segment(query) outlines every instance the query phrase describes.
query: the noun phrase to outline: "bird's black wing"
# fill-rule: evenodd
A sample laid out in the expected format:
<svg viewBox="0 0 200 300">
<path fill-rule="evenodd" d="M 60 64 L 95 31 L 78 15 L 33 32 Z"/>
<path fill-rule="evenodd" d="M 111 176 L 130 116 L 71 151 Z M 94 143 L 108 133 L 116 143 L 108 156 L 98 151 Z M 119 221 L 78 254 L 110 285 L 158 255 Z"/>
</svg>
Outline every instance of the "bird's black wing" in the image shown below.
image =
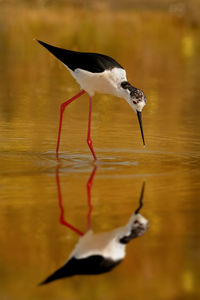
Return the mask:
<svg viewBox="0 0 200 300">
<path fill-rule="evenodd" d="M 123 67 L 111 57 L 101 54 L 95 53 L 79 52 L 75 51 L 67 50 L 50 45 L 39 40 L 37 41 L 43 46 L 61 61 L 70 69 L 73 71 L 78 68 L 94 73 L 100 73 L 106 71 L 104 70 L 112 69 L 115 67 L 124 69 L 123 68 Z"/>
<path fill-rule="evenodd" d="M 98 274 L 105 273 L 110 271 L 122 261 L 120 260 L 113 260 L 109 258 L 106 258 L 100 255 L 93 255 L 88 257 L 80 259 L 75 259 L 77 258 L 73 257 L 63 266 L 57 270 L 42 282 L 41 281 L 40 285 L 46 284 L 52 281 L 63 278 L 78 275 L 93 275 Z"/>
</svg>

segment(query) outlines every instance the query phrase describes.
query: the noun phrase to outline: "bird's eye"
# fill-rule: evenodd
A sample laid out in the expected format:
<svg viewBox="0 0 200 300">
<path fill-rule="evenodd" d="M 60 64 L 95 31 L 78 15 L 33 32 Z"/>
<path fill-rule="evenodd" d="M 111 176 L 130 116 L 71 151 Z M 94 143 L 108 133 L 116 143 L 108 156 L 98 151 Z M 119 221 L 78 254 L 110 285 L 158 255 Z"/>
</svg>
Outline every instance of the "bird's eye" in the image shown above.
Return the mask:
<svg viewBox="0 0 200 300">
<path fill-rule="evenodd" d="M 137 102 L 133 100 L 133 103 L 136 104 L 137 104 Z"/>
<path fill-rule="evenodd" d="M 135 219 L 134 224 L 139 224 L 139 222 L 140 221 L 136 220 Z"/>
</svg>

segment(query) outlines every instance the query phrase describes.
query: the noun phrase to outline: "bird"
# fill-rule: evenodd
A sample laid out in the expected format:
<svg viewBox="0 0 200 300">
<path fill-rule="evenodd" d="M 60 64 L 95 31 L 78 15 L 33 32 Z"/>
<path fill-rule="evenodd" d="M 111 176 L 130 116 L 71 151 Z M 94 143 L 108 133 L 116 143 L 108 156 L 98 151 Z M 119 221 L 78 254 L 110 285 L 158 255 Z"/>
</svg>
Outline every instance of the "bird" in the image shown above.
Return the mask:
<svg viewBox="0 0 200 300">
<path fill-rule="evenodd" d="M 144 147 L 145 144 L 142 121 L 142 110 L 146 103 L 146 97 L 143 91 L 131 85 L 127 78 L 125 69 L 115 60 L 111 57 L 100 53 L 85 52 L 81 52 L 63 49 L 63 48 L 53 46 L 40 40 L 36 41 L 45 48 L 58 59 L 62 62 L 69 71 L 74 79 L 77 81 L 80 86 L 81 90 L 80 92 L 60 105 L 60 117 L 58 134 L 56 152 L 58 158 L 63 116 L 65 108 L 72 102 L 81 96 L 86 93 L 89 95 L 89 114 L 88 123 L 87 142 L 94 159 L 97 160 L 97 157 L 93 147 L 91 136 L 91 123 L 92 103 L 92 99 L 95 93 L 111 94 L 117 97 L 124 98 L 135 112 L 136 112 L 139 124 Z"/>
<path fill-rule="evenodd" d="M 102 274 L 110 271 L 122 262 L 126 255 L 126 245 L 132 240 L 145 234 L 148 229 L 149 221 L 139 213 L 143 206 L 143 199 L 145 187 L 145 182 L 143 182 L 139 200 L 139 206 L 131 216 L 128 222 L 123 226 L 115 228 L 113 230 L 104 232 L 96 233 L 89 227 L 87 232 L 83 234 L 73 226 L 67 222 L 61 224 L 66 225 L 66 226 L 80 235 L 79 239 L 73 250 L 64 264 L 45 279 L 38 285 L 44 285 L 59 279 L 70 277 L 77 275 L 91 275 Z M 88 182 L 91 182 L 90 188 L 91 188 L 95 170 L 94 170 Z M 59 201 L 62 201 L 61 191 L 59 191 Z M 64 213 L 62 210 L 61 215 Z"/>
</svg>

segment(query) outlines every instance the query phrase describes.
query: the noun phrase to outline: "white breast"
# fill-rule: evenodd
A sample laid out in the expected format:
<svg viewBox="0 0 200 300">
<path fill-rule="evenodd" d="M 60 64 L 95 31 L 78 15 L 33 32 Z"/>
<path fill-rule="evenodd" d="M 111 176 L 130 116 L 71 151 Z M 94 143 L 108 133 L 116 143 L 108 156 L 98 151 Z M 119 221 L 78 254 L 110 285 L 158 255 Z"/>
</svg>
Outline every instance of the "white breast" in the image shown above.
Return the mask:
<svg viewBox="0 0 200 300">
<path fill-rule="evenodd" d="M 118 230 L 114 230 L 110 232 L 106 232 L 97 234 L 94 234 L 90 229 L 84 236 L 79 239 L 79 241 L 74 250 L 71 254 L 70 257 L 74 256 L 75 258 L 80 259 L 95 255 L 101 255 L 106 258 L 109 258 L 115 260 L 120 260 L 124 258 L 125 254 L 125 244 L 121 244 L 118 239 Z"/>
<path fill-rule="evenodd" d="M 76 69 L 73 71 L 69 70 L 71 74 L 80 85 L 82 89 L 84 89 L 88 94 L 92 96 L 97 92 L 108 94 L 111 94 L 116 96 L 121 97 L 123 93 L 123 91 L 120 86 L 122 81 L 127 81 L 126 75 L 126 71 L 124 69 L 120 68 L 114 68 L 110 70 L 105 70 L 104 72 L 100 73 L 94 73 L 90 72 L 80 69 Z"/>
</svg>

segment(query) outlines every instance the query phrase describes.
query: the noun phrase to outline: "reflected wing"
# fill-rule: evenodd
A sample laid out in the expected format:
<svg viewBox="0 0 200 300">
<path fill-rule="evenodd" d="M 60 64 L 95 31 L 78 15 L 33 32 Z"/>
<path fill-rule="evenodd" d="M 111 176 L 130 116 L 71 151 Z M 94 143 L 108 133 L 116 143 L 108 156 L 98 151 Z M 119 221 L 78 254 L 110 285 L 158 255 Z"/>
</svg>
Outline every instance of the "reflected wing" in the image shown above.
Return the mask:
<svg viewBox="0 0 200 300">
<path fill-rule="evenodd" d="M 43 281 L 40 285 L 46 284 L 55 280 L 76 275 L 84 275 L 99 274 L 111 271 L 111 270 L 121 262 L 121 260 L 115 260 L 117 261 L 107 258 L 106 258 L 100 255 L 94 255 L 89 257 L 81 259 L 77 259 L 73 257 L 63 266 L 57 270 L 51 275 Z"/>
</svg>

